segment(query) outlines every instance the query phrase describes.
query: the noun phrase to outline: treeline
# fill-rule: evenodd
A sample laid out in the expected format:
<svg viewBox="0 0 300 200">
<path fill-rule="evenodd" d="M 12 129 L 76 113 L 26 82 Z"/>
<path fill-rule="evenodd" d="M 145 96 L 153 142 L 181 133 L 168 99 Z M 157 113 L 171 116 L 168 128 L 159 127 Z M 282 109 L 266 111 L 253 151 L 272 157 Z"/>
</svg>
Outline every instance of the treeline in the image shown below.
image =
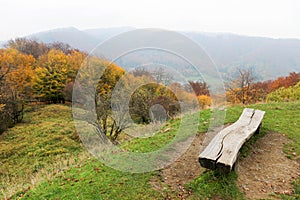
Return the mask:
<svg viewBox="0 0 300 200">
<path fill-rule="evenodd" d="M 24 107 L 25 102 L 40 101 L 51 103 L 63 102 L 71 99 L 72 87 L 77 71 L 87 54 L 78 50 L 71 48 L 69 45 L 61 43 L 46 44 L 27 39 L 18 39 L 9 41 L 4 49 L 0 49 L 0 109 L 1 113 L 0 118 L 0 133 L 2 132 L 10 126 L 21 121 L 23 117 Z"/>
<path fill-rule="evenodd" d="M 278 90 L 282 90 L 287 88 L 295 86 L 300 80 L 300 73 L 292 72 L 286 77 L 279 77 L 275 80 L 269 80 L 261 82 L 262 81 L 256 81 L 257 78 L 254 70 L 250 68 L 248 69 L 238 69 L 238 74 L 233 78 L 228 81 L 226 85 L 227 95 L 227 101 L 236 104 L 236 103 L 247 104 L 259 102 L 264 102 L 268 99 L 271 94 Z"/>
</svg>

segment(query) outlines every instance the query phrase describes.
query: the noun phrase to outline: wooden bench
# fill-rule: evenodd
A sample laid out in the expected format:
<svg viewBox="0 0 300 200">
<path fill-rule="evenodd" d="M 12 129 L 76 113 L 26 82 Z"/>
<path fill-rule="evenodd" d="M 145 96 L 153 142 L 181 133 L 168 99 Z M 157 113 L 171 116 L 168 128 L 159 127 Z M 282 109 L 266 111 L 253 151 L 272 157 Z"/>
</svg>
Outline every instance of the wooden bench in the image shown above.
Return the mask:
<svg viewBox="0 0 300 200">
<path fill-rule="evenodd" d="M 230 172 L 233 169 L 238 157 L 239 150 L 247 140 L 249 140 L 254 133 L 259 132 L 263 117 L 265 113 L 264 111 L 245 108 L 242 114 L 238 120 L 233 124 L 220 131 L 210 142 L 204 149 L 200 154 L 199 159 L 201 166 L 209 169 L 216 170 L 226 173 Z"/>
</svg>

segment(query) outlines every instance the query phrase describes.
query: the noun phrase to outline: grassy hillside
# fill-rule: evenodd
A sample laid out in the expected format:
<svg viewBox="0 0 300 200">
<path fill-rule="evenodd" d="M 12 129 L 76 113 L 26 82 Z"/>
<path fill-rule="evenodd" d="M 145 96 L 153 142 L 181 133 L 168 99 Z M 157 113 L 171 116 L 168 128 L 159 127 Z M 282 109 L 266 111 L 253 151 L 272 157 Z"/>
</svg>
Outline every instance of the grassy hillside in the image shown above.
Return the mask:
<svg viewBox="0 0 300 200">
<path fill-rule="evenodd" d="M 61 105 L 49 105 L 30 112 L 26 115 L 24 122 L 6 132 L 0 138 L 0 163 L 1 192 L 8 196 L 15 194 L 12 199 L 127 199 L 178 199 L 178 191 L 172 191 L 161 179 L 160 171 L 140 174 L 135 174 L 120 172 L 105 166 L 101 163 L 87 154 L 78 140 L 73 126 L 70 107 Z M 285 145 L 285 154 L 291 159 L 300 161 L 300 127 L 299 123 L 300 113 L 300 102 L 295 103 L 284 103 L 260 104 L 248 106 L 266 111 L 261 134 L 253 138 L 243 149 L 243 155 L 246 156 L 252 144 L 258 138 L 268 132 L 278 132 L 283 133 L 293 141 Z M 243 195 L 239 190 L 236 184 L 237 173 L 233 172 L 228 175 L 221 175 L 211 171 L 207 171 L 185 186 L 192 192 L 191 199 L 201 199 L 217 197 L 224 199 L 243 199 Z M 144 152 L 151 151 L 160 147 L 174 136 L 179 125 L 179 120 L 168 121 L 167 127 L 171 127 L 171 131 L 165 133 L 161 132 L 154 137 L 146 139 L 138 139 L 121 144 L 124 148 L 134 151 Z M 227 109 L 226 124 L 236 121 L 244 108 L 236 106 Z M 200 113 L 200 120 L 199 132 L 205 132 L 208 126 L 207 122 L 211 115 L 210 110 L 205 110 Z M 163 190 L 154 190 L 150 184 L 153 178 L 160 180 L 163 186 Z M 282 198 L 296 199 L 300 197 L 299 178 L 298 185 L 295 181 L 295 190 L 298 194 L 281 196 Z"/>
<path fill-rule="evenodd" d="M 74 159 L 78 160 L 83 151 L 73 125 L 70 108 L 62 105 L 49 105 L 44 107 L 39 106 L 37 107 L 33 106 L 28 108 L 25 116 L 23 122 L 10 129 L 0 136 L 0 199 L 2 194 L 3 193 L 9 195 L 20 189 L 28 188 L 31 185 L 55 174 L 74 163 Z"/>
</svg>

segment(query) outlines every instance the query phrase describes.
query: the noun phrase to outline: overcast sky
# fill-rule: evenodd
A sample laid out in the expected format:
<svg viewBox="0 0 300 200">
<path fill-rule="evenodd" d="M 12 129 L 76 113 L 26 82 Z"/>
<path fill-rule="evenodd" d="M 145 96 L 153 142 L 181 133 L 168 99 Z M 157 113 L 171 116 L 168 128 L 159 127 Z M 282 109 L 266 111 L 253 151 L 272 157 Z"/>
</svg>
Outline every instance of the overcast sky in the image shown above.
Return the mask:
<svg viewBox="0 0 300 200">
<path fill-rule="evenodd" d="M 300 38 L 300 1 L 296 0 L 196 0 L 192 1 L 188 0 L 111 0 L 104 1 L 100 0 L 10 0 L 0 0 L 0 15 L 1 23 L 0 40 L 5 40 L 55 28 L 68 27 L 72 26 L 81 29 L 110 27 L 123 26 L 131 26 L 139 28 L 161 28 L 175 30 L 197 31 L 204 32 L 226 32 L 254 36 L 264 36 L 276 38 Z"/>
</svg>

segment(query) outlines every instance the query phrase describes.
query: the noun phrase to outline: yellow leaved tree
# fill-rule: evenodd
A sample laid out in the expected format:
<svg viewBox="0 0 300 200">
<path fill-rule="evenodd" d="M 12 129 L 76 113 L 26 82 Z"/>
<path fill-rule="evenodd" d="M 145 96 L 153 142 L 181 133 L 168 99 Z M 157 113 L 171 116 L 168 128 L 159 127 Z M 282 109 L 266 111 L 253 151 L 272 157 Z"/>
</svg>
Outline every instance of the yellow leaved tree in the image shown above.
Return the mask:
<svg viewBox="0 0 300 200">
<path fill-rule="evenodd" d="M 63 94 L 63 90 L 66 85 L 70 80 L 70 78 L 68 75 L 68 71 L 70 68 L 70 63 L 68 57 L 61 51 L 51 49 L 47 54 L 40 57 L 38 62 L 38 66 L 35 70 L 36 76 L 34 82 L 34 86 L 36 97 L 43 101 L 46 101 L 52 103 L 57 103 L 64 102 Z"/>
</svg>

